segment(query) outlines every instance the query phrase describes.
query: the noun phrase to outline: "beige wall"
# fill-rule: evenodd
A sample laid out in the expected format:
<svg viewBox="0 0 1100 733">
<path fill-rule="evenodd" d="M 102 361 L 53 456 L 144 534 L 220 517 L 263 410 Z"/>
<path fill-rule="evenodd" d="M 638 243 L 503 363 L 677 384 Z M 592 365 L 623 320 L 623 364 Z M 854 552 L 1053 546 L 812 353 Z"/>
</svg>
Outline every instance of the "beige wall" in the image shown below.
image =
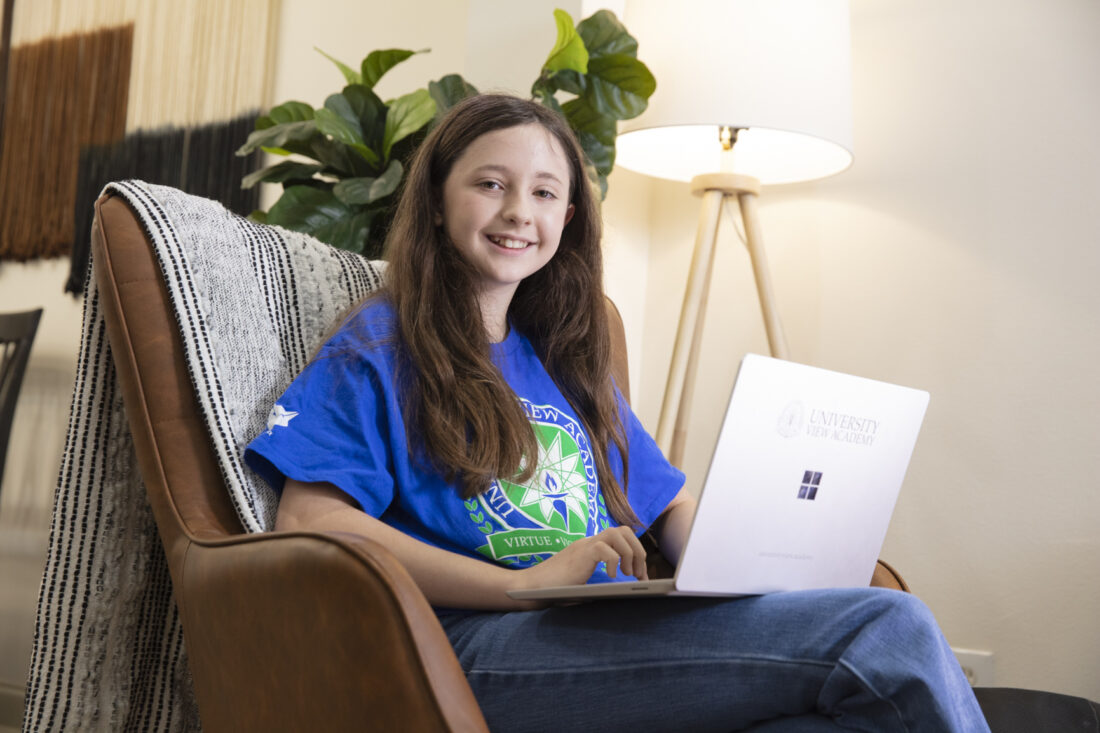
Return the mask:
<svg viewBox="0 0 1100 733">
<path fill-rule="evenodd" d="M 765 190 L 761 214 L 780 307 L 794 360 L 928 389 L 933 394 L 929 414 L 883 551 L 932 607 L 952 645 L 995 651 L 996 684 L 1047 689 L 1100 698 L 1100 495 L 1093 480 L 1100 442 L 1096 419 L 1100 404 L 1100 305 L 1097 200 L 1100 196 L 1100 4 L 1089 2 L 854 0 L 852 7 L 856 164 L 847 172 L 818 184 Z M 692 486 L 697 486 L 721 416 L 721 403 L 744 351 L 767 352 L 746 255 L 726 220 L 710 307 L 701 394 L 696 404 L 687 466 Z M 649 220 L 651 236 L 641 409 L 647 424 L 654 427 L 675 327 L 672 304 L 681 296 L 698 208 L 685 184 L 653 183 Z"/>
<path fill-rule="evenodd" d="M 929 389 L 932 405 L 884 551 L 935 611 L 952 645 L 995 651 L 997 683 L 1100 697 L 1100 541 L 1096 532 L 1100 495 L 1093 486 L 1100 393 L 1093 365 L 1100 360 L 1098 216 L 1091 207 L 1100 193 L 1100 141 L 1092 130 L 1100 116 L 1100 6 L 1090 0 L 973 0 L 969 2 L 852 0 L 856 159 L 853 169 L 823 183 L 765 191 L 762 216 L 780 307 L 795 360 Z M 581 18 L 592 5 L 438 0 L 401 3 L 283 0 L 274 99 L 297 98 L 318 105 L 342 80 L 313 45 L 353 65 L 371 48 L 431 47 L 433 53 L 407 62 L 380 85 L 382 96 L 396 96 L 443 74 L 459 70 L 481 85 L 525 91 L 552 41 L 551 9 L 558 4 Z M 607 205 L 608 288 L 627 318 L 636 405 L 648 425 L 655 428 L 698 205 L 684 185 L 653 181 L 625 171 L 614 173 Z M 718 407 L 744 351 L 766 351 L 746 255 L 725 223 L 688 467 L 696 487 L 719 419 Z M 73 363 L 79 331 L 80 308 L 60 293 L 67 268 L 59 263 L 0 266 L 0 311 L 45 304 L 47 311 L 35 363 Z M 56 449 L 47 446 L 30 460 L 56 466 Z"/>
</svg>

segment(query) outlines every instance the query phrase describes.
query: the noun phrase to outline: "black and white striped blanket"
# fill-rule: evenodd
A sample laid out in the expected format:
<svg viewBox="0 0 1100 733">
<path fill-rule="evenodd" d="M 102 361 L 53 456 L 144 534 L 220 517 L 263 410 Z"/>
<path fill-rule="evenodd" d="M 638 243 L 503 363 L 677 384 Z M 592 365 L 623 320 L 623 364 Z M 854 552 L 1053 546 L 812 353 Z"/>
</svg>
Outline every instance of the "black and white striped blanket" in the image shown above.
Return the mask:
<svg viewBox="0 0 1100 733">
<path fill-rule="evenodd" d="M 179 621 L 165 559 L 139 472 L 106 334 L 94 278 L 85 291 L 83 332 L 67 440 L 55 500 L 48 554 L 40 597 L 23 730 L 188 731 L 200 729 Z M 265 427 L 270 406 L 306 362 L 334 320 L 381 283 L 381 266 L 298 233 L 254 223 L 229 213 L 220 204 L 169 188 L 131 181 L 109 185 L 106 190 L 123 196 L 140 219 L 154 246 L 177 317 L 189 370 L 234 505 L 247 531 L 262 531 L 272 526 L 277 497 L 242 462 L 243 447 Z"/>
</svg>

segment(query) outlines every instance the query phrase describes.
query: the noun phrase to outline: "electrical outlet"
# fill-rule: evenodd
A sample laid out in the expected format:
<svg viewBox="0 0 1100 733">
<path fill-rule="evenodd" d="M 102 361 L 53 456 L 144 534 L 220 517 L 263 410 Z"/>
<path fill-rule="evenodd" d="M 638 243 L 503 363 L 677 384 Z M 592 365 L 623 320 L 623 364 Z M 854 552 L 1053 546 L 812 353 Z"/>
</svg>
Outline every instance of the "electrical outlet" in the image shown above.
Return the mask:
<svg viewBox="0 0 1100 733">
<path fill-rule="evenodd" d="M 986 687 L 994 685 L 993 652 L 989 651 L 957 648 L 952 649 L 972 687 Z"/>
</svg>

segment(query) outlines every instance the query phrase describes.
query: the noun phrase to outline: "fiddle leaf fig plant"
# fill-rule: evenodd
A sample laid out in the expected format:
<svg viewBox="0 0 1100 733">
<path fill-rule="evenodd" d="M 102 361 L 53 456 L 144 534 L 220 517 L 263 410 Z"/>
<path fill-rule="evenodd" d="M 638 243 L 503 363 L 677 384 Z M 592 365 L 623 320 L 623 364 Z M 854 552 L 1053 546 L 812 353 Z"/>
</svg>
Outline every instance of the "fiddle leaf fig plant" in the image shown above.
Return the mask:
<svg viewBox="0 0 1100 733">
<path fill-rule="evenodd" d="M 267 212 L 253 212 L 254 219 L 309 234 L 335 246 L 378 258 L 408 160 L 431 128 L 453 105 L 478 91 L 458 74 L 450 74 L 408 94 L 383 102 L 373 88 L 391 68 L 426 50 L 387 49 L 370 52 L 357 70 L 317 49 L 338 68 L 347 83 L 340 92 L 330 95 L 319 109 L 298 101 L 284 102 L 257 119 L 254 130 L 236 154 L 243 156 L 259 149 L 288 159 L 245 176 L 241 185 L 247 189 L 261 182 L 281 184 L 283 193 Z M 558 37 L 531 90 L 531 98 L 563 115 L 576 133 L 587 159 L 586 165 L 590 180 L 606 196 L 607 178 L 614 165 L 617 121 L 641 115 L 657 85 L 651 72 L 637 57 L 637 42 L 613 14 L 603 9 L 575 25 L 566 11 L 554 10 Z"/>
</svg>

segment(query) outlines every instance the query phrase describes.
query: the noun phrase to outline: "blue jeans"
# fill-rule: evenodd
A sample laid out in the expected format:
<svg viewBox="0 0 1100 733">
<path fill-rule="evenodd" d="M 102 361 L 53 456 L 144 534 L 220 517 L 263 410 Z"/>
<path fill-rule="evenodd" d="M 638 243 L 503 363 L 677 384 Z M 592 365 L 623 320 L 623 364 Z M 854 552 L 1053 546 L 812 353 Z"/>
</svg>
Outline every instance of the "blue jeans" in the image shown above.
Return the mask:
<svg viewBox="0 0 1100 733">
<path fill-rule="evenodd" d="M 961 669 L 927 607 L 912 595 L 890 590 L 867 588 L 782 593 L 738 599 L 671 598 L 607 601 L 513 613 L 476 612 L 441 616 L 442 622 L 492 731 L 627 731 L 645 733 L 664 731 L 810 731 L 843 729 L 881 733 L 888 731 L 989 731 Z"/>
</svg>

